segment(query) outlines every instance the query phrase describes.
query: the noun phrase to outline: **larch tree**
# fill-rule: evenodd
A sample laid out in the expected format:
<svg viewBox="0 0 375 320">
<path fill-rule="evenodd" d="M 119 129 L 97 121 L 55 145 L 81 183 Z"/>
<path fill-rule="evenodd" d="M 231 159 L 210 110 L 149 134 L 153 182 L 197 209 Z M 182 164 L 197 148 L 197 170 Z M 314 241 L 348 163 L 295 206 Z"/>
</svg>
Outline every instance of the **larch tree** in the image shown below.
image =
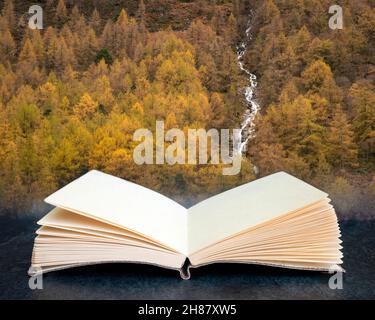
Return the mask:
<svg viewBox="0 0 375 320">
<path fill-rule="evenodd" d="M 84 93 L 86 94 L 83 94 L 79 101 L 74 107 L 73 109 L 74 113 L 79 119 L 83 120 L 91 118 L 96 112 L 98 108 L 98 103 L 92 99 L 90 95 L 88 93 Z"/>
<path fill-rule="evenodd" d="M 316 60 L 306 67 L 306 69 L 302 72 L 301 76 L 304 87 L 308 94 L 318 94 L 323 97 L 327 99 L 330 103 L 340 103 L 342 98 L 340 89 L 336 85 L 331 69 L 324 61 L 320 60 Z"/>
<path fill-rule="evenodd" d="M 140 23 L 145 24 L 146 22 L 146 7 L 144 1 L 145 0 L 139 0 L 138 8 L 137 12 L 137 16 L 140 22 Z"/>
<path fill-rule="evenodd" d="M 64 0 L 59 0 L 58 3 L 56 10 L 56 11 L 54 18 L 54 22 L 58 25 L 56 26 L 61 27 L 68 19 L 68 14 L 66 6 Z"/>
<path fill-rule="evenodd" d="M 342 169 L 345 168 L 355 167 L 358 163 L 357 161 L 358 149 L 354 141 L 354 134 L 351 125 L 348 123 L 346 115 L 339 104 L 335 109 L 332 121 L 331 121 L 328 135 L 329 151 L 328 157 L 332 165 L 337 168 L 338 167 Z"/>
<path fill-rule="evenodd" d="M 91 16 L 89 20 L 89 24 L 91 28 L 95 31 L 96 35 L 100 35 L 99 34 L 101 30 L 101 27 L 102 21 L 99 13 L 97 9 L 95 8 L 93 11 Z"/>
<path fill-rule="evenodd" d="M 15 58 L 16 48 L 16 44 L 14 40 L 12 35 L 9 30 L 7 30 L 0 33 L 0 63 L 12 62 Z"/>
<path fill-rule="evenodd" d="M 14 4 L 13 0 L 5 0 L 4 3 L 1 13 L 2 16 L 5 20 L 8 28 L 10 32 L 13 32 L 16 25 L 16 18 L 14 10 Z"/>
<path fill-rule="evenodd" d="M 362 154 L 367 158 L 375 153 L 375 95 L 373 86 L 368 83 L 359 84 L 355 83 L 350 89 L 349 94 L 354 117 L 353 122 L 353 126 L 355 138 L 355 141 L 359 144 Z"/>
</svg>

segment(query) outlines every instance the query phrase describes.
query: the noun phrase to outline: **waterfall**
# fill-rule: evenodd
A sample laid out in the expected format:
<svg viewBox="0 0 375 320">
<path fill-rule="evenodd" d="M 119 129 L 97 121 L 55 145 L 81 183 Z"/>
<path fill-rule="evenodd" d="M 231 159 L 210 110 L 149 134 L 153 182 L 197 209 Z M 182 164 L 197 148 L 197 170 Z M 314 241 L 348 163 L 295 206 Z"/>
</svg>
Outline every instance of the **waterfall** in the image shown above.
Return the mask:
<svg viewBox="0 0 375 320">
<path fill-rule="evenodd" d="M 255 136 L 255 126 L 254 121 L 255 117 L 260 109 L 259 105 L 255 99 L 254 92 L 257 85 L 257 77 L 244 67 L 243 57 L 247 50 L 248 42 L 252 39 L 251 32 L 251 19 L 249 19 L 247 25 L 245 33 L 245 38 L 237 47 L 237 54 L 238 64 L 241 71 L 245 72 L 248 77 L 248 85 L 242 89 L 246 103 L 246 110 L 243 116 L 243 121 L 242 119 L 238 140 L 242 142 L 239 144 L 237 152 L 241 154 L 246 151 L 247 145 L 250 139 Z"/>
</svg>

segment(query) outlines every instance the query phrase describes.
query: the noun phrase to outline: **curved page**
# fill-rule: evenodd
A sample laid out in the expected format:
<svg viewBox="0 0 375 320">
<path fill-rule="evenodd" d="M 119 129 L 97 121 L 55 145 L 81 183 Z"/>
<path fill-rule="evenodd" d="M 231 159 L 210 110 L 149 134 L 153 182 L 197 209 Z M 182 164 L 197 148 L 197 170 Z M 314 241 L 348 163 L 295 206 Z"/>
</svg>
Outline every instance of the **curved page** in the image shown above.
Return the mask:
<svg viewBox="0 0 375 320">
<path fill-rule="evenodd" d="M 189 255 L 216 242 L 240 232 L 283 215 L 312 204 L 327 197 L 327 194 L 304 182 L 284 172 L 280 172 L 251 182 L 217 195 L 199 203 L 188 210 L 189 214 L 188 221 L 188 249 Z"/>
<path fill-rule="evenodd" d="M 105 222 L 108 222 L 127 229 L 132 230 L 151 238 L 174 249 L 183 254 L 187 255 L 187 210 L 176 202 L 158 193 L 141 186 L 98 171 L 93 170 L 82 176 L 51 195 L 45 199 L 46 202 L 55 206 L 80 214 Z"/>
</svg>

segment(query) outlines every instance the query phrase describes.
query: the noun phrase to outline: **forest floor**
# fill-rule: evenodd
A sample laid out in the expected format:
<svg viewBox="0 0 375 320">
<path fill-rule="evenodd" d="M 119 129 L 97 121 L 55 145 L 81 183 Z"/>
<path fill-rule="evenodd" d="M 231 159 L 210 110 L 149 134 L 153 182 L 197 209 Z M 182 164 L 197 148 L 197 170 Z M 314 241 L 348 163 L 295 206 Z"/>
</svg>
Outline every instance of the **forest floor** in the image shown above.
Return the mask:
<svg viewBox="0 0 375 320">
<path fill-rule="evenodd" d="M 108 264 L 84 267 L 51 273 L 43 277 L 43 290 L 31 290 L 28 285 L 27 271 L 29 267 L 36 227 L 36 219 L 17 219 L 0 216 L 1 233 L 0 238 L 0 299 L 201 299 L 361 299 L 375 299 L 375 220 L 366 221 L 350 220 L 341 223 L 344 252 L 344 267 L 346 271 L 343 277 L 343 290 L 333 290 L 329 288 L 328 282 L 331 275 L 327 273 L 291 270 L 259 266 L 228 264 L 212 265 L 192 270 L 192 279 L 187 281 L 181 280 L 177 272 L 147 265 L 125 264 Z"/>
</svg>

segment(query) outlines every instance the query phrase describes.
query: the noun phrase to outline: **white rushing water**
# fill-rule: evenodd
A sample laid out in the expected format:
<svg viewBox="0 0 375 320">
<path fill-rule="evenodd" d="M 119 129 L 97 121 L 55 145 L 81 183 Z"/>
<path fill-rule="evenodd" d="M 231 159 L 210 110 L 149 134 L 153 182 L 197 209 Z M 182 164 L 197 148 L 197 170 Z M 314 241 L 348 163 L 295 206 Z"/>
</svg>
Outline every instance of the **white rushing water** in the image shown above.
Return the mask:
<svg viewBox="0 0 375 320">
<path fill-rule="evenodd" d="M 245 33 L 245 38 L 237 47 L 237 54 L 238 64 L 241 70 L 247 74 L 248 78 L 248 85 L 242 89 L 243 91 L 246 103 L 246 110 L 243 116 L 243 120 L 242 120 L 238 139 L 242 142 L 238 146 L 237 152 L 241 154 L 246 151 L 247 145 L 250 139 L 255 136 L 255 126 L 254 121 L 255 117 L 260 109 L 259 105 L 256 101 L 254 96 L 254 92 L 257 85 L 257 77 L 244 67 L 243 57 L 246 52 L 249 41 L 252 39 L 251 34 L 251 19 L 249 19 Z"/>
</svg>

